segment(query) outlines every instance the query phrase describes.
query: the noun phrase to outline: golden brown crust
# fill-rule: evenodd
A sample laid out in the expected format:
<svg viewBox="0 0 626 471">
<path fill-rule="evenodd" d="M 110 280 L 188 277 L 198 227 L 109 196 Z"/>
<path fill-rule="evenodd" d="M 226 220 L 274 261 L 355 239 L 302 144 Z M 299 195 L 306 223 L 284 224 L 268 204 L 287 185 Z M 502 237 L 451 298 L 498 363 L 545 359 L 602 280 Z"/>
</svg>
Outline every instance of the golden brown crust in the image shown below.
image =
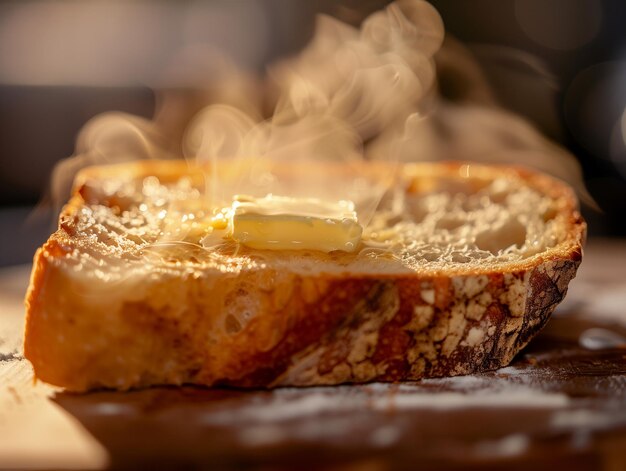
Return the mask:
<svg viewBox="0 0 626 471">
<path fill-rule="evenodd" d="M 123 389 L 160 384 L 234 385 L 248 387 L 331 384 L 380 380 L 395 381 L 471 373 L 504 366 L 535 335 L 564 296 L 580 262 L 585 226 L 576 208 L 576 199 L 569 188 L 551 178 L 526 170 L 507 167 L 503 171 L 514 172 L 539 191 L 554 198 L 564 219 L 567 236 L 557 247 L 504 267 L 487 266 L 406 274 L 326 274 L 308 275 L 265 269 L 243 271 L 233 278 L 216 271 L 164 275 L 133 287 L 126 296 L 94 299 L 86 294 L 85 281 L 64 268 L 62 259 L 74 250 L 72 220 L 84 203 L 81 189 L 87 180 L 114 174 L 120 170 L 89 169 L 80 175 L 75 193 L 60 217 L 60 230 L 37 252 L 27 299 L 25 355 L 33 364 L 37 378 L 78 392 L 99 387 Z M 168 163 L 132 163 L 132 179 L 158 173 L 159 178 L 176 178 L 190 171 L 184 162 Z M 432 164 L 433 170 L 457 176 L 464 163 Z M 243 326 L 236 315 L 252 303 L 258 313 Z M 403 170 L 409 175 L 425 168 L 410 164 Z"/>
</svg>

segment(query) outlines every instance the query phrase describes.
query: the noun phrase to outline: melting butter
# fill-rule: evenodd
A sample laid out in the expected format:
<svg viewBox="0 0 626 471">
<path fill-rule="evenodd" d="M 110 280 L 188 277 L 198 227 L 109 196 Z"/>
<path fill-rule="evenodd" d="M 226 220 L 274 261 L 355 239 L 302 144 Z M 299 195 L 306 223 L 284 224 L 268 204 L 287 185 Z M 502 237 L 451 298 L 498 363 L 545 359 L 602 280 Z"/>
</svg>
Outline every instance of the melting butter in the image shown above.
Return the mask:
<svg viewBox="0 0 626 471">
<path fill-rule="evenodd" d="M 257 249 L 292 250 L 302 249 L 329 252 L 339 250 L 350 252 L 356 250 L 362 236 L 362 228 L 358 221 L 353 202 L 349 201 L 330 202 L 314 198 L 295 198 L 270 195 L 260 198 L 239 195 L 235 197 L 231 208 L 224 217 L 229 219 L 225 236 L 246 246 Z M 212 226 L 214 230 L 223 227 L 221 216 Z"/>
</svg>

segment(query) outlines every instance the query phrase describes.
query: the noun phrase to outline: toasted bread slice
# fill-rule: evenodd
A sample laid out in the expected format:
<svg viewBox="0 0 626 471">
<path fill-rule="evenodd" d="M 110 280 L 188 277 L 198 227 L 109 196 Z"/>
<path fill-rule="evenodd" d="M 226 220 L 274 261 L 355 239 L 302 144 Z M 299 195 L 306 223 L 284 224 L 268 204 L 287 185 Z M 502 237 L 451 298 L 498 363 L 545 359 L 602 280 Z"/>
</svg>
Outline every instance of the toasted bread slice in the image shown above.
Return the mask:
<svg viewBox="0 0 626 471">
<path fill-rule="evenodd" d="M 460 163 L 410 164 L 401 167 L 398 186 L 404 193 L 404 211 L 393 213 L 384 200 L 366 229 L 366 243 L 354 253 L 336 252 L 255 250 L 228 243 L 212 248 L 201 247 L 205 169 L 179 161 L 149 161 L 85 169 L 77 178 L 74 194 L 60 216 L 59 228 L 36 254 L 27 300 L 25 354 L 39 379 L 78 392 L 102 387 L 122 390 L 160 384 L 231 385 L 245 387 L 303 386 L 352 382 L 417 380 L 421 378 L 464 374 L 504 367 L 541 328 L 564 296 L 580 262 L 586 227 L 578 212 L 576 199 L 568 186 L 548 176 L 517 168 Z M 171 224 L 168 218 L 187 214 L 186 223 Z"/>
</svg>

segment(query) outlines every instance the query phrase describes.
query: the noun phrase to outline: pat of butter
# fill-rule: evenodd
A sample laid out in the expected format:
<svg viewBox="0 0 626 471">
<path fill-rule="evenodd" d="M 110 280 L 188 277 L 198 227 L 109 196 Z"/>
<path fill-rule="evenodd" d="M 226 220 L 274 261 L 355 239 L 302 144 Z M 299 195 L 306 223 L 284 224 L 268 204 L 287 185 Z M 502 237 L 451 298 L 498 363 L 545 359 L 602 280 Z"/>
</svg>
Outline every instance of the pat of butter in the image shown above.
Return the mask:
<svg viewBox="0 0 626 471">
<path fill-rule="evenodd" d="M 328 252 L 339 250 L 350 252 L 354 251 L 360 242 L 362 231 L 352 202 L 348 201 L 329 202 L 311 198 L 294 198 L 269 195 L 262 198 L 256 198 L 245 196 L 236 196 L 233 207 L 230 238 L 242 244 L 257 249 L 291 250 L 304 249 Z"/>
</svg>

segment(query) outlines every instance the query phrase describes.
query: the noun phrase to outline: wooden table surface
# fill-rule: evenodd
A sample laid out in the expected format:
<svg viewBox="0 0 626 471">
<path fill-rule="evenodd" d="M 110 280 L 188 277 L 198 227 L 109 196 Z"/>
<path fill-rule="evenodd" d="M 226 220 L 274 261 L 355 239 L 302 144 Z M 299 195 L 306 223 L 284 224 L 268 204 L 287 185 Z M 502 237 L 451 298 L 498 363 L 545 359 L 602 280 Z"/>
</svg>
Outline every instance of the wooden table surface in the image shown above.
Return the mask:
<svg viewBox="0 0 626 471">
<path fill-rule="evenodd" d="M 77 395 L 33 381 L 30 365 L 22 356 L 23 298 L 30 267 L 17 267 L 0 270 L 0 469 L 100 469 L 109 467 L 127 469 L 244 469 L 353 469 L 374 470 L 443 467 L 447 469 L 589 469 L 626 470 L 626 241 L 590 240 L 583 263 L 565 301 L 545 329 L 507 368 L 484 374 L 395 385 L 384 384 L 300 389 L 286 388 L 273 391 L 246 391 L 193 388 L 155 388 L 127 393 L 105 392 Z"/>
</svg>

